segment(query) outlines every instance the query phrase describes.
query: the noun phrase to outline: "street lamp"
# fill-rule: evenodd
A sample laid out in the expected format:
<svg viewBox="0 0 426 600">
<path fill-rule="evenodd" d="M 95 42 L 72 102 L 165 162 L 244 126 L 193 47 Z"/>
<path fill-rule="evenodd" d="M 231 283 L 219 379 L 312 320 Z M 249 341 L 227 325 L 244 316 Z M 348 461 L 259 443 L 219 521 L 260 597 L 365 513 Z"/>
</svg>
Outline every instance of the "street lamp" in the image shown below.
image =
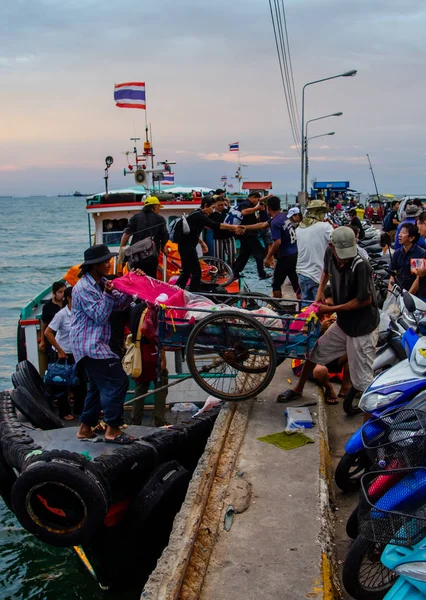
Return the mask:
<svg viewBox="0 0 426 600">
<path fill-rule="evenodd" d="M 307 151 L 308 127 L 309 123 L 331 117 L 339 117 L 343 115 L 343 112 L 338 112 L 330 114 L 324 116 L 312 119 L 307 121 L 304 134 L 303 144 L 305 152 L 305 163 L 307 162 Z M 307 173 L 308 169 L 307 169 L 305 164 L 305 173 L 304 182 L 302 192 L 307 193 Z"/>
<path fill-rule="evenodd" d="M 303 192 L 304 176 L 304 164 L 305 152 L 303 142 L 304 134 L 305 130 L 304 115 L 304 100 L 305 90 L 308 86 L 322 82 L 342 77 L 352 77 L 357 74 L 357 70 L 351 70 L 346 72 L 333 76 L 312 81 L 305 84 L 302 89 L 302 105 L 301 128 L 301 140 L 302 144 L 301 153 L 301 192 Z"/>
<path fill-rule="evenodd" d="M 308 168 L 308 141 L 315 139 L 320 137 L 331 136 L 335 135 L 335 132 L 331 132 L 323 134 L 322 134 L 310 137 L 311 138 L 306 138 L 306 153 L 305 168 L 304 179 L 305 183 L 305 187 L 307 188 L 308 174 L 309 169 Z"/>
</svg>

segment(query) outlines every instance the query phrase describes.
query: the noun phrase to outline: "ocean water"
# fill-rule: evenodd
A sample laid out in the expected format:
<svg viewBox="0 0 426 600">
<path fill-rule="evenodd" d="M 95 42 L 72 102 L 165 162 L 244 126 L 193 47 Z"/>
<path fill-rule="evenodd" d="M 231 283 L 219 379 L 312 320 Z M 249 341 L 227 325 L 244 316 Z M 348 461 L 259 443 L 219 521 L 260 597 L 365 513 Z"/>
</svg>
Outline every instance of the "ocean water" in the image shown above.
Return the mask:
<svg viewBox="0 0 426 600">
<path fill-rule="evenodd" d="M 29 198 L 0 198 L 0 246 L 2 250 L 0 257 L 0 390 L 11 388 L 11 374 L 16 368 L 16 330 L 21 308 L 39 293 L 65 274 L 69 267 L 82 260 L 84 250 L 89 244 L 87 217 L 84 198 L 60 198 L 33 197 Z M 0 499 L 0 600 L 97 600 L 102 598 L 126 600 L 133 600 L 139 597 L 128 592 L 114 596 L 103 594 L 87 573 L 72 550 L 50 547 L 42 543 L 25 531 Z M 255 291 L 266 292 L 265 282 L 258 282 L 255 272 L 255 264 L 252 260 L 245 270 L 250 287 Z"/>
</svg>

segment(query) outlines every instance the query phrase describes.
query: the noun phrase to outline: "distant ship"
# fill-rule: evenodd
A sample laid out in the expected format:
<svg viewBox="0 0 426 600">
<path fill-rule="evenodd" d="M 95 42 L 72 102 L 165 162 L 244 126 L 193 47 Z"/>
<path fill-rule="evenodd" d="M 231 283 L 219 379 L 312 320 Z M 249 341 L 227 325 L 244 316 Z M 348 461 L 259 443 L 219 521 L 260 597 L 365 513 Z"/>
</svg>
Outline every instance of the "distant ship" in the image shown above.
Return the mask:
<svg viewBox="0 0 426 600">
<path fill-rule="evenodd" d="M 78 191 L 76 191 L 72 194 L 58 194 L 58 197 L 81 197 L 91 195 L 89 194 L 84 194 Z"/>
</svg>

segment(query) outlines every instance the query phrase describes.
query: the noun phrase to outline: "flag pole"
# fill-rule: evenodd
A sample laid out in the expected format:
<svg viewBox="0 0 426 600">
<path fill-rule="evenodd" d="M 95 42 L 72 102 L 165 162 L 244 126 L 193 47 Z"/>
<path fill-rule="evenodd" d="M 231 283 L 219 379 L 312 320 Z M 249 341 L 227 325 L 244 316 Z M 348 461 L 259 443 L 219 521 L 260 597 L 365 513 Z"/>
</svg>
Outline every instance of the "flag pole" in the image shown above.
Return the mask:
<svg viewBox="0 0 426 600">
<path fill-rule="evenodd" d="M 240 154 L 240 150 L 239 141 L 238 143 L 238 169 L 237 169 L 239 185 L 239 195 L 241 192 L 241 171 Z"/>
</svg>

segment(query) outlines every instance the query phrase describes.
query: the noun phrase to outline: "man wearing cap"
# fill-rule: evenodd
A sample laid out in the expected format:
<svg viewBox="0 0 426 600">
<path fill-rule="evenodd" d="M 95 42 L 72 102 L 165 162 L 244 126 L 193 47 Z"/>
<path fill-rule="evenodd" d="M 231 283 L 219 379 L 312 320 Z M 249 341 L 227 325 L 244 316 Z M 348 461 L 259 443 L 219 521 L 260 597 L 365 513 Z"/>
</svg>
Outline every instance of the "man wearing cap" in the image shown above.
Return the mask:
<svg viewBox="0 0 426 600">
<path fill-rule="evenodd" d="M 339 227 L 333 231 L 330 244 L 325 253 L 323 270 L 316 300 L 321 303 L 319 314 L 329 314 L 336 313 L 337 319 L 319 339 L 311 355 L 304 365 L 298 385 L 278 396 L 277 402 L 285 402 L 299 398 L 303 393 L 305 383 L 316 364 L 325 365 L 347 354 L 352 386 L 350 393 L 363 392 L 374 379 L 373 366 L 378 333 L 379 315 L 371 268 L 367 262 L 358 255 L 355 235 L 352 229 L 345 227 Z M 324 290 L 329 279 L 334 305 L 330 306 L 324 304 Z"/>
<path fill-rule="evenodd" d="M 296 269 L 298 276 L 301 293 L 303 301 L 314 301 L 316 296 L 321 276 L 323 265 L 323 259 L 333 228 L 331 224 L 324 221 L 327 210 L 327 204 L 322 200 L 314 200 L 309 203 L 306 214 L 296 232 L 298 252 L 298 256 Z"/>
<path fill-rule="evenodd" d="M 123 233 L 120 244 L 120 252 L 126 246 L 129 240 L 130 236 L 132 236 L 131 246 L 148 238 L 152 238 L 155 245 L 151 256 L 132 264 L 133 267 L 140 269 L 145 272 L 148 276 L 155 278 L 157 273 L 158 257 L 158 253 L 163 249 L 169 238 L 166 221 L 159 213 L 162 208 L 160 202 L 156 196 L 150 196 L 144 201 L 144 205 L 141 211 L 137 214 L 131 217 L 127 226 Z"/>
<path fill-rule="evenodd" d="M 97 439 L 91 428 L 97 425 L 102 409 L 106 425 L 105 442 L 120 444 L 128 444 L 135 441 L 121 431 L 120 426 L 123 422 L 124 402 L 128 386 L 128 379 L 122 367 L 120 358 L 112 351 L 109 345 L 111 330 L 109 320 L 113 310 L 123 310 L 130 305 L 132 297 L 114 290 L 113 282 L 106 279 L 110 269 L 110 259 L 118 254 L 110 252 L 105 244 L 90 246 L 84 253 L 84 262 L 81 266 L 82 276 L 73 289 L 73 305 L 70 335 L 70 343 L 75 362 L 85 369 L 89 383 L 82 414 L 80 418 L 81 424 L 77 434 L 78 439 L 90 440 Z"/>
<path fill-rule="evenodd" d="M 280 199 L 276 196 L 269 198 L 267 209 L 268 213 L 271 218 L 270 226 L 273 243 L 265 259 L 265 264 L 268 264 L 275 255 L 277 259 L 274 271 L 272 287 L 274 297 L 278 298 L 282 298 L 282 286 L 288 276 L 295 293 L 299 293 L 299 286 L 298 277 L 296 272 L 297 256 L 297 246 L 295 229 L 301 220 L 300 207 L 295 207 L 291 208 L 286 215 L 281 212 Z"/>
</svg>

